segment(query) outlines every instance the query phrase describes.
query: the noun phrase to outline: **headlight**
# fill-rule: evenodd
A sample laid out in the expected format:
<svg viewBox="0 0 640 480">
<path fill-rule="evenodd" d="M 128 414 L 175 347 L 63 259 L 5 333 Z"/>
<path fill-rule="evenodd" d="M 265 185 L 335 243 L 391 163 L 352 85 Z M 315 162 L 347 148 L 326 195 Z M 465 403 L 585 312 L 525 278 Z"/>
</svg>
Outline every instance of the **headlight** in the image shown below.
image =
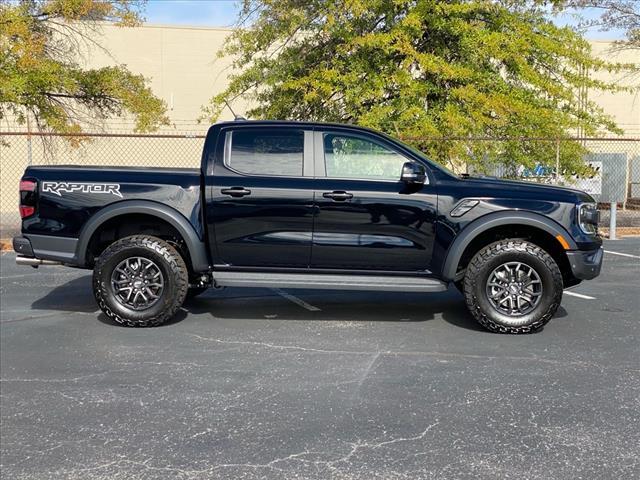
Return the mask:
<svg viewBox="0 0 640 480">
<path fill-rule="evenodd" d="M 599 220 L 599 212 L 595 203 L 586 203 L 584 204 L 580 204 L 577 209 L 577 221 L 579 226 L 584 233 L 591 234 L 595 234 L 597 231 L 597 227 Z"/>
</svg>

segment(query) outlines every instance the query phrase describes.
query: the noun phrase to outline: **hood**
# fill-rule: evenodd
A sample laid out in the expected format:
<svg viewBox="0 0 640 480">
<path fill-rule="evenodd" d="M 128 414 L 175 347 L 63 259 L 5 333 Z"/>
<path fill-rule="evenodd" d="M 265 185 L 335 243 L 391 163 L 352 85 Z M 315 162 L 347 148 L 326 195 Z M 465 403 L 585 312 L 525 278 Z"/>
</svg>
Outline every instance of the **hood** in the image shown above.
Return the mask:
<svg viewBox="0 0 640 480">
<path fill-rule="evenodd" d="M 546 197 L 550 199 L 579 203 L 586 202 L 595 202 L 594 198 L 590 195 L 580 190 L 572 188 L 554 185 L 544 184 L 521 180 L 514 180 L 500 179 L 496 177 L 480 176 L 469 176 L 461 178 L 466 184 L 473 185 L 479 188 L 487 188 L 500 190 L 504 190 L 504 194 L 513 193 L 530 193 L 537 196 Z"/>
</svg>

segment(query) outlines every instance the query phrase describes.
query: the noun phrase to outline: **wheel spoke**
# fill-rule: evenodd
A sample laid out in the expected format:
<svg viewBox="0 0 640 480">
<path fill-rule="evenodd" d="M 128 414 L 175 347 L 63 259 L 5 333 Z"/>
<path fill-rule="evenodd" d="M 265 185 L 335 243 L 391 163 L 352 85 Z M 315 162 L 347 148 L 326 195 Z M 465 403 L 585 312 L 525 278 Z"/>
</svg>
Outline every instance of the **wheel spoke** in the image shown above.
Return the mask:
<svg viewBox="0 0 640 480">
<path fill-rule="evenodd" d="M 525 296 L 520 295 L 519 294 L 518 299 L 522 299 L 529 304 L 532 305 L 532 301 L 528 298 Z"/>
<path fill-rule="evenodd" d="M 149 308 L 158 301 L 162 295 L 164 288 L 164 278 L 160 269 L 152 260 L 142 257 L 130 257 L 120 262 L 114 269 L 111 278 L 111 287 L 117 300 L 126 307 L 135 310 L 144 310 Z"/>
<path fill-rule="evenodd" d="M 117 272 L 121 274 L 123 276 L 128 278 L 129 276 L 127 272 L 124 269 L 120 268 L 116 268 L 115 272 Z"/>
<path fill-rule="evenodd" d="M 532 266 L 519 261 L 505 263 L 494 269 L 487 279 L 486 292 L 489 301 L 497 311 L 510 316 L 522 316 L 532 311 L 538 304 L 543 293 L 542 282 L 540 276 Z"/>
</svg>

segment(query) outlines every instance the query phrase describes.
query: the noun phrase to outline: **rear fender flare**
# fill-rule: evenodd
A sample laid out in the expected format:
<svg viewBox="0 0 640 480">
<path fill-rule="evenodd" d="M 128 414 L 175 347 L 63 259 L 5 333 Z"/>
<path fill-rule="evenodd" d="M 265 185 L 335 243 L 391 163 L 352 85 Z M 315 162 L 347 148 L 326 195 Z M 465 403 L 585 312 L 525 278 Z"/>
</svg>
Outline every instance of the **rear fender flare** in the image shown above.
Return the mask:
<svg viewBox="0 0 640 480">
<path fill-rule="evenodd" d="M 443 279 L 451 281 L 456 280 L 456 275 L 457 267 L 464 252 L 468 245 L 479 235 L 488 230 L 499 226 L 510 225 L 522 225 L 537 228 L 546 232 L 555 237 L 560 234 L 567 242 L 571 250 L 577 249 L 577 245 L 567 230 L 555 221 L 542 215 L 531 212 L 517 211 L 503 211 L 488 214 L 473 221 L 462 230 L 456 237 L 454 241 L 447 251 L 442 273 Z"/>
<path fill-rule="evenodd" d="M 130 200 L 106 206 L 89 219 L 81 231 L 76 251 L 76 256 L 79 265 L 86 266 L 89 243 L 93 235 L 106 221 L 122 215 L 133 214 L 144 214 L 156 217 L 168 223 L 176 229 L 182 237 L 189 252 L 194 272 L 204 272 L 209 270 L 209 262 L 205 244 L 189 221 L 178 211 L 168 206 L 151 201 L 141 200 Z"/>
</svg>

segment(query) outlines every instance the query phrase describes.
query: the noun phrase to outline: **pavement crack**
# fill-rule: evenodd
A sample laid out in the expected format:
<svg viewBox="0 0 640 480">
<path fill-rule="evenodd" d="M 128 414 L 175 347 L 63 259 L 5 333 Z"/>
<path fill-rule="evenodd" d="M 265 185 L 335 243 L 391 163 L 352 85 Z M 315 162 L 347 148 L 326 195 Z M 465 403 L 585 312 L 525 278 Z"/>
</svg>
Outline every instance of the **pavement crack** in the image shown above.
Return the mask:
<svg viewBox="0 0 640 480">
<path fill-rule="evenodd" d="M 361 442 L 351 443 L 351 450 L 343 457 L 327 462 L 327 465 L 334 465 L 338 463 L 347 462 L 357 453 L 361 450 L 372 449 L 376 449 L 403 442 L 410 442 L 424 439 L 432 428 L 436 427 L 440 423 L 436 421 L 435 423 L 429 425 L 420 433 L 414 436 L 408 437 L 400 437 L 375 443 Z"/>
<path fill-rule="evenodd" d="M 375 360 L 379 356 L 418 356 L 452 358 L 495 361 L 513 361 L 536 362 L 562 367 L 571 366 L 602 370 L 613 369 L 638 372 L 638 369 L 620 366 L 605 366 L 592 362 L 576 360 L 572 361 L 561 359 L 544 358 L 537 356 L 521 356 L 513 355 L 503 356 L 487 354 L 478 354 L 438 351 L 367 351 L 328 349 L 323 349 L 290 345 L 282 345 L 265 342 L 251 341 L 229 340 L 202 336 L 195 334 L 186 335 L 205 341 L 229 345 L 254 346 L 283 351 L 295 351 L 328 354 L 336 354 L 374 356 Z"/>
<path fill-rule="evenodd" d="M 70 378 L 22 378 L 18 377 L 14 378 L 0 378 L 0 382 L 31 382 L 54 383 L 62 383 L 77 382 L 84 379 L 102 376 L 107 375 L 113 373 L 125 371 L 126 370 L 114 370 L 112 371 L 107 371 L 99 373 L 83 375 L 81 376 Z"/>
<path fill-rule="evenodd" d="M 364 351 L 333 350 L 327 349 L 310 348 L 291 345 L 278 345 L 265 342 L 245 341 L 223 340 L 215 338 L 201 336 L 196 334 L 186 334 L 192 337 L 205 341 L 223 344 L 255 346 L 280 350 L 285 350 L 309 352 L 317 353 L 332 354 L 370 355 L 372 355 L 372 352 Z"/>
</svg>

